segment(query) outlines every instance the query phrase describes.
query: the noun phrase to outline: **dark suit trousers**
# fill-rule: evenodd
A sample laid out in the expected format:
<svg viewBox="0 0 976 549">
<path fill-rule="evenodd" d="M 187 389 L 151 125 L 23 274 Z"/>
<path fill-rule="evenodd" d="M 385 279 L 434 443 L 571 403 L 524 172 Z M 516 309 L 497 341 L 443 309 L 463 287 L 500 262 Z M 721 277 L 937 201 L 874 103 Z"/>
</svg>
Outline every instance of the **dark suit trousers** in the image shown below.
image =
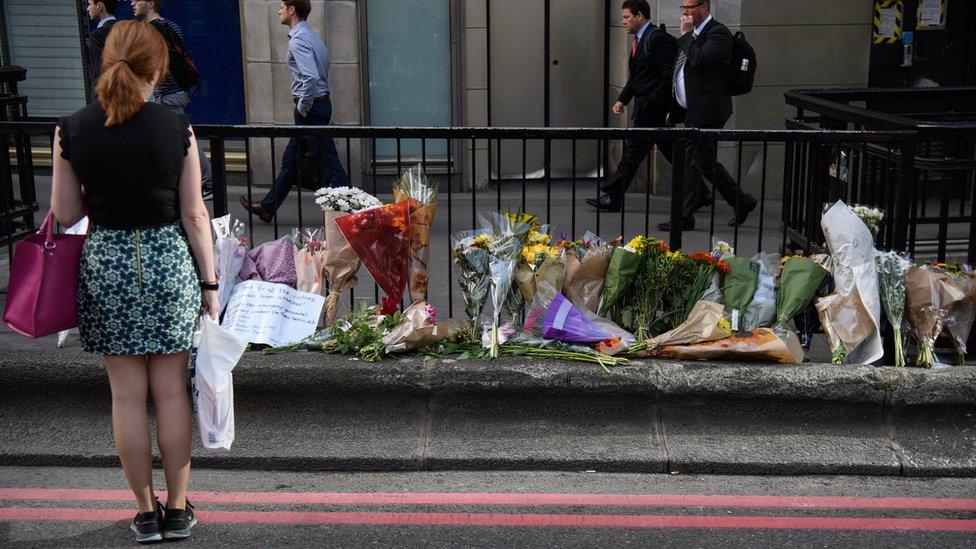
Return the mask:
<svg viewBox="0 0 976 549">
<path fill-rule="evenodd" d="M 717 159 L 717 142 L 713 140 L 700 141 L 696 140 L 688 140 L 686 147 L 686 158 L 684 207 L 683 211 L 685 219 L 692 220 L 699 201 L 710 192 L 703 179 L 706 178 L 711 182 L 713 187 L 733 209 L 739 208 L 751 205 L 755 200 L 752 196 L 742 192 L 735 180 Z M 699 126 L 703 129 L 721 129 L 725 124 Z"/>
<path fill-rule="evenodd" d="M 624 142 L 623 155 L 615 171 L 600 188 L 615 200 L 622 199 L 624 194 L 631 183 L 644 159 L 650 154 L 652 148 L 655 144 L 668 162 L 672 162 L 673 143 L 669 141 L 641 140 L 628 140 Z M 663 116 L 658 119 L 635 121 L 634 126 L 646 128 L 655 127 L 662 127 L 666 124 Z"/>
</svg>

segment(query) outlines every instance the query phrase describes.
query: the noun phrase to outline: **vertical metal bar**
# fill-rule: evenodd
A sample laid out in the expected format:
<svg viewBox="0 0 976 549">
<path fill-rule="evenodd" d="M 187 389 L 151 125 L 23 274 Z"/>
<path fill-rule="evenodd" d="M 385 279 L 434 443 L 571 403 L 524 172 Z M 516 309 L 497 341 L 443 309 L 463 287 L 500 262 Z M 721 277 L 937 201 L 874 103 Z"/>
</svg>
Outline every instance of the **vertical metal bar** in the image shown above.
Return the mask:
<svg viewBox="0 0 976 549">
<path fill-rule="evenodd" d="M 596 144 L 597 146 L 597 156 L 599 165 L 602 166 L 606 159 L 603 156 L 606 152 L 605 148 L 606 144 L 603 139 L 598 139 Z M 596 209 L 596 223 L 595 234 L 599 237 L 601 233 L 601 225 L 600 221 L 601 215 L 601 211 L 598 206 Z M 600 195 L 600 184 L 598 182 L 595 188 L 596 193 L 595 198 L 599 201 Z"/>
<path fill-rule="evenodd" d="M 276 182 L 277 174 L 276 145 L 275 138 L 271 136 L 270 140 L 271 156 L 272 160 L 271 164 L 272 174 L 271 178 L 272 184 L 272 198 L 277 206 L 278 194 Z M 273 227 L 273 231 L 274 241 L 279 238 L 279 234 L 277 209 L 272 219 Z M 253 225 L 253 215 L 249 215 L 249 220 Z"/>
<path fill-rule="evenodd" d="M 245 153 L 247 158 L 246 187 L 246 195 L 248 204 L 253 204 L 253 177 L 251 164 L 252 160 L 250 145 L 251 140 L 249 138 L 245 140 Z M 254 228 L 253 223 L 248 223 L 249 237 L 249 242 L 252 246 L 254 242 Z"/>
<path fill-rule="evenodd" d="M 793 176 L 793 161 L 796 150 L 796 144 L 792 141 L 785 142 L 785 157 L 783 175 L 783 191 L 781 209 L 781 218 L 784 221 L 781 228 L 782 232 L 782 238 L 780 252 L 783 256 L 787 255 L 787 250 L 788 232 L 793 226 L 793 219 L 792 196 L 796 180 Z"/>
<path fill-rule="evenodd" d="M 648 165 L 645 171 L 646 176 L 645 187 L 645 219 L 644 236 L 650 236 L 651 201 L 651 189 L 652 181 L 651 174 L 654 155 L 653 152 L 648 157 Z"/>
<path fill-rule="evenodd" d="M 544 126 L 549 128 L 551 120 L 550 116 L 551 114 L 550 96 L 551 88 L 551 74 L 550 70 L 551 64 L 551 12 L 550 8 L 551 0 L 544 0 L 544 65 Z M 546 143 L 550 143 L 547 139 Z"/>
<path fill-rule="evenodd" d="M 449 137 L 446 141 L 447 149 L 447 180 L 446 184 L 447 190 L 447 199 L 448 239 L 448 279 L 447 283 L 448 287 L 448 318 L 453 317 L 453 289 L 454 285 L 453 274 L 453 248 L 451 240 L 453 233 L 452 182 L 452 141 Z"/>
<path fill-rule="evenodd" d="M 302 192 L 303 188 L 303 164 L 302 160 L 306 152 L 310 152 L 311 146 L 311 142 L 312 137 L 308 136 L 299 140 L 299 144 L 304 141 L 304 147 L 298 147 L 296 153 L 296 158 L 295 158 L 297 174 L 297 203 L 298 225 L 299 229 L 303 228 Z"/>
<path fill-rule="evenodd" d="M 625 224 L 625 218 L 626 210 L 625 203 L 626 191 L 620 193 L 620 197 L 621 202 L 620 209 L 620 235 L 627 239 Z M 623 154 L 625 158 L 628 150 L 627 144 L 628 140 L 624 140 Z"/>
<path fill-rule="evenodd" d="M 394 182 L 402 173 L 402 161 L 401 142 L 401 138 L 397 137 L 395 141 L 396 145 L 396 173 L 394 176 Z"/>
<path fill-rule="evenodd" d="M 551 196 L 551 147 L 552 143 L 550 138 L 546 138 L 545 143 L 545 168 L 546 190 L 546 217 L 547 223 L 551 223 L 551 207 L 552 203 Z"/>
<path fill-rule="evenodd" d="M 376 154 L 377 142 L 376 138 L 371 138 L 371 145 L 372 149 L 371 162 L 372 166 L 371 170 L 372 174 L 372 185 L 373 195 L 377 197 L 377 156 Z M 379 289 L 378 284 L 376 284 L 374 279 L 374 302 L 378 304 L 380 300 L 379 295 Z"/>
<path fill-rule="evenodd" d="M 905 195 L 912 196 L 917 185 L 917 173 L 914 165 L 916 153 L 916 140 L 914 135 L 904 138 L 901 144 L 901 151 L 900 184 L 893 188 L 896 219 L 894 225 L 894 232 L 891 244 L 893 249 L 903 251 L 907 249 L 907 228 L 909 224 L 904 221 L 909 218 L 910 204 L 915 201 L 905 200 Z"/>
<path fill-rule="evenodd" d="M 351 187 L 353 186 L 352 175 L 351 150 L 351 139 L 348 137 L 345 138 L 346 144 L 346 160 L 347 172 L 349 175 L 349 184 Z"/>
<path fill-rule="evenodd" d="M 571 232 L 570 230 L 571 240 L 576 240 L 576 229 L 577 205 L 576 201 L 577 183 L 577 142 L 575 138 L 571 142 L 572 174 L 571 175 Z"/>
<path fill-rule="evenodd" d="M 526 197 L 527 177 L 527 143 L 524 137 L 521 144 L 522 162 L 522 177 L 521 200 L 521 211 L 527 211 Z"/>
<path fill-rule="evenodd" d="M 496 155 L 496 160 L 499 164 L 499 168 L 496 172 L 496 184 L 497 190 L 496 209 L 501 212 L 502 208 L 502 187 L 500 173 L 500 160 L 498 157 L 500 154 L 500 139 L 495 141 L 498 146 L 498 155 Z M 488 174 L 490 182 L 491 172 L 491 167 L 489 162 Z M 489 152 L 491 148 L 491 140 L 489 138 L 488 144 Z"/>
<path fill-rule="evenodd" d="M 224 139 L 221 137 L 209 137 L 212 160 L 213 196 L 213 205 L 215 218 L 227 215 L 228 209 L 226 171 L 226 164 L 224 146 Z"/>
<path fill-rule="evenodd" d="M 762 151 L 762 164 L 761 183 L 759 209 L 759 225 L 757 249 L 757 253 L 763 252 L 764 225 L 764 221 L 767 184 L 767 167 L 768 145 L 768 140 L 764 140 Z"/>
<path fill-rule="evenodd" d="M 742 191 L 742 183 L 741 185 L 742 170 L 743 141 L 739 139 L 737 147 L 737 163 L 736 186 L 736 191 L 737 191 L 733 214 L 734 218 L 738 218 L 738 212 L 740 207 L 739 196 Z M 736 223 L 733 229 L 733 247 L 738 250 L 739 225 Z"/>
<path fill-rule="evenodd" d="M 477 169 L 476 165 L 477 163 L 476 140 L 473 136 L 471 139 L 471 181 L 472 203 L 472 229 L 477 228 L 477 176 L 476 178 Z"/>
<path fill-rule="evenodd" d="M 669 235 L 669 244 L 672 250 L 679 250 L 682 246 L 683 220 L 683 206 L 685 189 L 686 149 L 685 138 L 675 140 L 672 165 L 672 192 L 670 208 L 670 217 L 671 229 Z"/>
<path fill-rule="evenodd" d="M 490 127 L 493 125 L 492 116 L 492 66 L 491 47 L 492 43 L 491 36 L 491 0 L 485 0 L 486 28 L 486 103 L 487 109 L 486 118 L 487 126 Z"/>
</svg>

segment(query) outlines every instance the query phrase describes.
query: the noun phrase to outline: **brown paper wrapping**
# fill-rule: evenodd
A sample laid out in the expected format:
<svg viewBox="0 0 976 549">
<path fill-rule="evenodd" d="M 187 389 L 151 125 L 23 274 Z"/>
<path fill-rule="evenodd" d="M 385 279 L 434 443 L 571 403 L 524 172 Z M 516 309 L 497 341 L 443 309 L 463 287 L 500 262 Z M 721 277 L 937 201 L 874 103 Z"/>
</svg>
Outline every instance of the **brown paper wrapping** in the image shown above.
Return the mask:
<svg viewBox="0 0 976 549">
<path fill-rule="evenodd" d="M 323 253 L 323 269 L 329 285 L 329 291 L 324 308 L 324 325 L 331 325 L 334 321 L 338 311 L 338 306 L 341 296 L 341 292 L 356 285 L 358 281 L 356 275 L 361 265 L 358 257 L 336 224 L 334 219 L 348 214 L 340 211 L 324 210 L 324 221 L 326 249 Z"/>
<path fill-rule="evenodd" d="M 972 327 L 976 318 L 976 278 L 967 277 L 962 279 L 950 279 L 949 283 L 965 295 L 966 299 L 959 301 L 952 307 L 945 326 L 951 336 L 958 353 L 965 354 L 967 350 L 967 344 Z"/>
<path fill-rule="evenodd" d="M 526 303 L 532 303 L 536 294 L 540 288 L 550 288 L 554 290 L 553 295 L 548 296 L 551 301 L 562 289 L 565 276 L 565 266 L 561 260 L 555 259 L 547 259 L 535 270 L 525 265 L 520 266 L 516 274 L 515 280 L 518 288 Z"/>
<path fill-rule="evenodd" d="M 842 346 L 846 353 L 855 349 L 873 335 L 875 328 L 871 316 L 860 297 L 860 292 L 853 292 L 845 297 L 835 293 L 817 300 L 816 306 L 820 320 L 826 335 L 832 352 Z"/>
<path fill-rule="evenodd" d="M 950 311 L 955 304 L 965 299 L 965 294 L 951 284 L 946 275 L 920 268 L 913 265 L 907 272 L 905 277 L 906 295 L 906 307 L 909 319 L 919 338 L 925 338 L 929 345 L 933 345 L 935 340 L 941 332 Z"/>
<path fill-rule="evenodd" d="M 380 340 L 386 347 L 387 353 L 398 353 L 418 350 L 440 342 L 446 340 L 453 331 L 461 326 L 461 321 L 452 319 L 440 324 L 434 324 L 427 311 L 427 302 L 421 301 L 412 305 L 403 312 L 403 321 Z"/>
<path fill-rule="evenodd" d="M 426 300 L 429 281 L 429 236 L 437 206 L 436 203 L 426 205 L 401 193 L 398 189 L 394 189 L 394 203 L 409 202 L 411 224 L 408 290 L 411 298 L 411 304 Z"/>
<path fill-rule="evenodd" d="M 790 330 L 782 339 L 769 329 L 761 328 L 743 336 L 735 335 L 731 337 L 716 341 L 683 346 L 668 346 L 658 349 L 650 355 L 654 358 L 685 360 L 693 360 L 751 362 L 771 362 L 783 364 L 798 364 L 802 362 L 804 353 L 797 336 Z"/>
<path fill-rule="evenodd" d="M 565 272 L 563 292 L 570 301 L 576 304 L 581 304 L 593 313 L 597 311 L 603 291 L 604 281 L 611 257 L 610 251 L 599 250 L 588 253 L 581 262 L 576 252 L 567 252 L 565 262 Z"/>
<path fill-rule="evenodd" d="M 721 340 L 729 337 L 733 334 L 717 326 L 723 316 L 724 305 L 706 301 L 699 301 L 694 307 L 686 321 L 674 329 L 651 339 L 647 341 L 647 354 L 651 355 L 656 349 L 671 345 L 687 345 Z"/>
</svg>

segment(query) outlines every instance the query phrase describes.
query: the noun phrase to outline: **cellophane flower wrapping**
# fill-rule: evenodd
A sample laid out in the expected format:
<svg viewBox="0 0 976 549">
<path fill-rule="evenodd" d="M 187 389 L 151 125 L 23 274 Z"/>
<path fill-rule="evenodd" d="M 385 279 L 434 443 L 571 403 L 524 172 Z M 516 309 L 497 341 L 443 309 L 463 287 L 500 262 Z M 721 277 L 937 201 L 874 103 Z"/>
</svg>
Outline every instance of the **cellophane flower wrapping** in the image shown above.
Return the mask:
<svg viewBox="0 0 976 549">
<path fill-rule="evenodd" d="M 724 305 L 704 300 L 697 303 L 686 321 L 674 329 L 646 341 L 646 354 L 651 357 L 659 349 L 667 346 L 682 345 L 691 345 L 706 342 L 717 341 L 731 336 L 730 327 L 724 321 L 723 313 Z"/>
<path fill-rule="evenodd" d="M 771 256 L 761 251 L 751 259 L 759 264 L 760 270 L 756 292 L 746 310 L 742 328 L 746 331 L 751 331 L 761 327 L 772 327 L 776 320 L 776 299 L 775 282 L 779 272 L 779 255 Z"/>
<path fill-rule="evenodd" d="M 426 299 L 429 280 L 429 244 L 431 228 L 437 207 L 437 186 L 426 177 L 421 163 L 403 173 L 393 189 L 395 203 L 408 202 L 410 211 L 410 247 L 409 280 L 408 286 L 411 302 L 415 303 Z"/>
<path fill-rule="evenodd" d="M 470 231 L 463 231 L 452 235 L 452 258 L 457 270 L 457 276 L 465 306 L 465 312 L 474 334 L 480 333 L 479 327 L 481 314 L 486 304 L 491 283 L 491 278 L 489 244 L 489 238 L 484 228 Z"/>
<path fill-rule="evenodd" d="M 578 307 L 546 283 L 540 289 L 527 309 L 526 319 L 522 329 L 528 332 L 547 339 L 573 343 L 597 343 L 613 337 L 612 333 L 595 323 Z"/>
<path fill-rule="evenodd" d="M 904 345 L 905 341 L 904 333 L 906 292 L 905 279 L 907 272 L 912 265 L 910 260 L 902 254 L 894 251 L 879 252 L 876 259 L 879 276 L 880 293 L 886 314 L 893 331 L 895 350 L 895 366 L 903 368 L 906 364 Z"/>
<path fill-rule="evenodd" d="M 343 211 L 323 210 L 326 248 L 324 253 L 323 262 L 324 275 L 328 283 L 329 290 L 324 308 L 323 324 L 331 327 L 337 316 L 342 294 L 345 290 L 355 287 L 358 281 L 357 274 L 361 266 L 361 262 L 346 238 L 340 230 L 335 220 L 349 213 Z"/>
<path fill-rule="evenodd" d="M 724 275 L 729 272 L 730 266 L 722 257 L 721 252 L 716 250 L 711 252 L 694 252 L 687 255 L 687 261 L 681 264 L 681 274 L 677 277 L 683 284 L 682 289 L 679 293 L 679 300 L 676 304 L 676 315 L 672 317 L 674 327 L 680 326 L 687 320 L 696 304 L 700 301 L 711 286 L 715 275 Z"/>
<path fill-rule="evenodd" d="M 745 313 L 748 306 L 752 301 L 758 287 L 761 268 L 759 263 L 745 258 L 731 257 L 725 260 L 729 266 L 729 271 L 722 276 L 722 291 L 725 304 L 732 330 L 736 332 L 742 330 Z"/>
<path fill-rule="evenodd" d="M 213 231 L 215 236 L 214 248 L 215 254 L 215 266 L 219 282 L 218 299 L 220 312 L 222 313 L 229 299 L 247 255 L 248 242 L 245 236 L 246 226 L 239 220 L 232 220 L 229 214 L 212 220 Z"/>
<path fill-rule="evenodd" d="M 506 302 L 513 287 L 516 268 L 516 259 L 502 259 L 492 255 L 489 260 L 489 266 L 491 274 L 491 299 L 493 307 L 493 320 L 490 334 L 489 353 L 491 358 L 498 358 L 498 347 L 502 343 L 499 337 L 499 328 L 501 324 L 501 316 Z"/>
<path fill-rule="evenodd" d="M 292 235 L 294 243 L 294 254 L 296 269 L 296 290 L 316 294 L 322 294 L 324 289 L 324 277 L 325 243 L 322 237 L 322 228 L 313 229 L 294 229 Z"/>
<path fill-rule="evenodd" d="M 832 364 L 845 364 L 848 360 L 847 356 L 849 351 L 857 348 L 872 336 L 874 329 L 870 314 L 863 302 L 859 291 L 844 295 L 833 293 L 816 301 L 816 307 L 821 325 L 827 338 L 832 355 Z"/>
<path fill-rule="evenodd" d="M 953 307 L 946 322 L 946 328 L 950 335 L 955 352 L 954 365 L 959 366 L 964 365 L 967 352 L 967 344 L 976 316 L 976 278 L 972 269 L 969 265 L 963 265 L 959 270 L 949 275 L 950 282 L 965 295 L 966 299 L 959 302 Z"/>
<path fill-rule="evenodd" d="M 612 253 L 613 247 L 590 232 L 586 232 L 579 245 L 567 250 L 564 257 L 565 267 L 565 272 L 562 292 L 574 303 L 595 313 L 598 309 L 604 288 L 604 282 Z"/>
<path fill-rule="evenodd" d="M 390 354 L 419 350 L 436 344 L 447 339 L 452 332 L 460 327 L 461 322 L 451 319 L 438 324 L 434 309 L 426 301 L 419 301 L 405 309 L 401 322 L 380 339 L 385 348 L 385 353 Z"/>
<path fill-rule="evenodd" d="M 641 256 L 637 251 L 626 246 L 616 246 L 613 250 L 606 273 L 602 297 L 598 312 L 599 316 L 608 317 L 612 310 L 631 287 L 640 268 Z M 619 321 L 619 317 L 614 319 Z"/>
<path fill-rule="evenodd" d="M 239 274 L 239 280 L 256 280 L 287 285 L 293 288 L 296 286 L 297 278 L 294 254 L 294 244 L 290 234 L 277 240 L 264 243 L 248 252 L 245 258 Z"/>
<path fill-rule="evenodd" d="M 558 245 L 552 245 L 551 237 L 546 228 L 531 230 L 527 240 L 520 253 L 516 275 L 516 283 L 524 303 L 529 304 L 533 300 L 539 284 L 543 282 L 552 287 L 557 291 L 561 291 L 565 274 L 565 264 L 563 248 Z"/>
<path fill-rule="evenodd" d="M 782 335 L 792 331 L 788 325 L 791 320 L 805 309 L 811 302 L 815 296 L 818 289 L 828 274 L 827 270 L 819 263 L 809 258 L 793 256 L 785 259 L 777 287 L 777 318 L 775 328 L 776 332 Z"/>
<path fill-rule="evenodd" d="M 944 329 L 952 310 L 957 304 L 966 300 L 966 294 L 951 282 L 948 275 L 940 269 L 927 266 L 911 266 L 905 276 L 906 298 L 906 306 L 910 323 L 919 345 L 919 352 L 916 364 L 921 367 L 932 368 L 938 364 L 934 351 L 935 342 Z"/>
<path fill-rule="evenodd" d="M 409 205 L 404 202 L 369 209 L 337 218 L 335 222 L 360 260 L 385 294 L 381 306 L 381 314 L 388 315 L 398 310 L 406 287 L 408 277 L 410 221 Z"/>
</svg>

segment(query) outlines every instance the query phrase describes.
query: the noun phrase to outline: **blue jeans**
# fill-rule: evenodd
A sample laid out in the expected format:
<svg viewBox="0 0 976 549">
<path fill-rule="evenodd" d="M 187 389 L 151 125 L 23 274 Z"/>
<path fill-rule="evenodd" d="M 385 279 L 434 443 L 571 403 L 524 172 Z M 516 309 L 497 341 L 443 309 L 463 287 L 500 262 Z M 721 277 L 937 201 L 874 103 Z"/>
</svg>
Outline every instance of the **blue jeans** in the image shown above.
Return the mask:
<svg viewBox="0 0 976 549">
<path fill-rule="evenodd" d="M 298 184 L 298 166 L 305 154 L 311 155 L 315 165 L 322 166 L 325 179 L 329 186 L 343 186 L 349 184 L 349 178 L 342 165 L 333 139 L 328 137 L 292 138 L 285 149 L 281 167 L 274 185 L 261 202 L 261 207 L 273 215 L 286 199 L 293 186 Z M 307 116 L 302 116 L 296 107 L 294 115 L 296 125 L 326 126 L 331 122 L 332 106 L 329 98 L 314 103 Z M 311 174 L 302 173 L 302 179 L 306 180 Z"/>
<path fill-rule="evenodd" d="M 155 93 L 151 96 L 151 101 L 162 105 L 177 113 L 185 114 L 185 109 L 189 102 L 189 95 L 185 92 L 179 92 L 160 96 Z M 212 171 L 210 163 L 203 149 L 201 141 L 198 139 L 197 144 L 201 167 L 202 187 L 205 191 L 212 191 Z"/>
</svg>

